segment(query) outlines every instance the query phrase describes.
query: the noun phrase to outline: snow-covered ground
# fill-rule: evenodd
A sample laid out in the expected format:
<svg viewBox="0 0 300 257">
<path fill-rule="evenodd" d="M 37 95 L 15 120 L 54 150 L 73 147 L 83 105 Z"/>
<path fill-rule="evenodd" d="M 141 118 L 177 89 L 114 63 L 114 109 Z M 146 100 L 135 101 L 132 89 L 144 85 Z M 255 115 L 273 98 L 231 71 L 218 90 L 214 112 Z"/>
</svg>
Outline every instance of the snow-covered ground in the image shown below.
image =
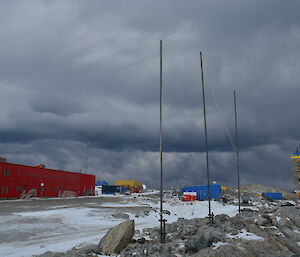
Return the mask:
<svg viewBox="0 0 300 257">
<path fill-rule="evenodd" d="M 25 257 L 43 253 L 47 251 L 66 251 L 77 245 L 96 244 L 109 228 L 115 226 L 124 220 L 112 218 L 111 214 L 119 212 L 128 214 L 130 218 L 135 220 L 136 229 L 141 230 L 147 227 L 159 226 L 159 202 L 154 198 L 149 198 L 150 193 L 145 195 L 115 196 L 119 201 L 108 202 L 108 201 L 98 204 L 88 201 L 92 198 L 86 198 L 86 203 L 83 205 L 66 204 L 54 206 L 38 211 L 32 211 L 21 207 L 20 210 L 8 215 L 0 215 L 0 250 L 1 256 L 12 257 Z M 171 215 L 164 215 L 168 223 L 175 222 L 178 218 L 182 217 L 187 219 L 205 217 L 208 212 L 208 201 L 183 202 L 175 198 L 169 198 L 165 200 L 164 209 L 169 211 Z M 237 212 L 237 206 L 227 205 L 217 202 L 211 201 L 212 211 L 215 215 L 223 213 L 233 217 Z M 101 198 L 106 197 L 102 195 Z"/>
</svg>

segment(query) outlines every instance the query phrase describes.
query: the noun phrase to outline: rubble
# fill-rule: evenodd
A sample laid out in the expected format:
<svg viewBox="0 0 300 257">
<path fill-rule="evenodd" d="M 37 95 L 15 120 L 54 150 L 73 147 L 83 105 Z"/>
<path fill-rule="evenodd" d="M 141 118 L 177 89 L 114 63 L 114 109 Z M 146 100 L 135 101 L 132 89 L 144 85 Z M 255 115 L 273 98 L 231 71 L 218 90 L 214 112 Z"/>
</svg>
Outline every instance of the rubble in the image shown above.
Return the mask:
<svg viewBox="0 0 300 257">
<path fill-rule="evenodd" d="M 159 244 L 159 228 L 149 228 L 142 231 L 141 236 L 145 235 L 149 240 L 143 241 L 143 245 L 136 242 L 127 247 L 121 252 L 121 256 L 216 256 L 245 256 L 249 257 L 270 256 L 293 256 L 300 253 L 300 244 L 299 209 L 291 206 L 283 208 L 294 208 L 288 211 L 288 217 L 286 211 L 281 212 L 283 207 L 277 208 L 273 213 L 267 213 L 260 211 L 244 211 L 234 217 L 230 217 L 224 214 L 215 216 L 213 225 L 210 225 L 208 218 L 197 219 L 188 220 L 180 218 L 174 223 L 166 225 L 167 233 L 166 244 Z"/>
</svg>

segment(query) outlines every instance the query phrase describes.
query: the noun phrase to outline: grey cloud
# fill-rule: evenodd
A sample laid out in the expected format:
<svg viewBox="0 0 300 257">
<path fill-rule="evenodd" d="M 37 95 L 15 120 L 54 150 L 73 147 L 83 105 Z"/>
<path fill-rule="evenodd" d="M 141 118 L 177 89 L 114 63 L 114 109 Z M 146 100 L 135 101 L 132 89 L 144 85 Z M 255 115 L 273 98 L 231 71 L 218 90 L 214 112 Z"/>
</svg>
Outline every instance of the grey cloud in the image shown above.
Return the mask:
<svg viewBox="0 0 300 257">
<path fill-rule="evenodd" d="M 203 51 L 208 112 L 209 146 L 212 153 L 211 169 L 219 174 L 215 179 L 229 182 L 228 176 L 232 171 L 232 149 L 226 135 L 222 119 L 230 131 L 233 131 L 233 107 L 232 90 L 237 89 L 240 144 L 242 152 L 249 157 L 244 160 L 248 167 L 245 182 L 255 180 L 257 169 L 269 175 L 273 173 L 269 167 L 271 151 L 268 147 L 272 146 L 277 152 L 277 161 L 271 164 L 279 182 L 281 177 L 281 172 L 278 167 L 284 168 L 290 165 L 286 158 L 299 142 L 297 112 L 298 104 L 300 20 L 298 15 L 299 3 L 294 0 L 284 4 L 280 1 L 260 1 L 242 2 L 233 0 L 225 1 L 202 1 L 190 3 L 179 1 L 131 1 L 104 2 L 100 1 L 30 1 L 22 2 L 2 1 L 0 11 L 0 34 L 2 39 L 0 46 L 0 141 L 8 146 L 9 151 L 3 149 L 0 154 L 9 156 L 18 161 L 32 160 L 36 153 L 41 151 L 44 140 L 69 144 L 63 158 L 57 157 L 54 150 L 45 151 L 43 158 L 54 165 L 79 169 L 79 162 L 75 160 L 76 146 L 90 142 L 98 156 L 93 160 L 95 167 L 108 167 L 103 171 L 108 180 L 122 176 L 133 176 L 138 168 L 147 170 L 149 184 L 156 185 L 151 171 L 157 167 L 155 153 L 158 149 L 159 138 L 159 40 L 164 39 L 164 124 L 166 156 L 174 156 L 166 163 L 167 177 L 171 183 L 185 184 L 192 180 L 188 175 L 180 176 L 183 168 L 196 173 L 199 168 L 198 153 L 203 152 L 203 121 L 199 61 L 199 51 Z M 33 149 L 21 159 L 21 153 L 14 153 L 14 147 L 22 150 L 30 145 Z M 139 154 L 126 162 L 127 152 Z M 220 110 L 215 106 L 213 94 L 215 94 Z M 117 157 L 120 163 L 115 167 L 112 163 Z M 217 170 L 225 170 L 220 175 Z M 102 161 L 100 154 L 106 156 Z M 72 166 L 73 161 L 78 167 Z"/>
</svg>

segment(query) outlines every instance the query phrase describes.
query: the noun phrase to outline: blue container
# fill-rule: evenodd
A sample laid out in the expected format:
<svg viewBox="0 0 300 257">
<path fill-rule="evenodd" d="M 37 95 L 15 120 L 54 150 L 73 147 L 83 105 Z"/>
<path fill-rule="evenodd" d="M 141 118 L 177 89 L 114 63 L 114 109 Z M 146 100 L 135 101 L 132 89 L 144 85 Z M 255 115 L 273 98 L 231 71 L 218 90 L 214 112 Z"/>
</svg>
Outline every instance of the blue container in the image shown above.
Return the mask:
<svg viewBox="0 0 300 257">
<path fill-rule="evenodd" d="M 120 186 L 120 192 L 122 193 L 126 192 L 127 188 L 124 186 Z"/>
<path fill-rule="evenodd" d="M 124 186 L 108 185 L 103 185 L 102 188 L 102 194 L 109 194 L 122 193 L 126 191 L 126 188 L 122 187 Z"/>
<path fill-rule="evenodd" d="M 282 193 L 275 193 L 273 192 L 269 193 L 265 192 L 261 194 L 263 195 L 262 196 L 265 198 L 269 198 L 273 200 L 282 200 L 283 198 L 283 197 Z"/>
<path fill-rule="evenodd" d="M 198 185 L 196 186 L 183 187 L 182 189 L 182 192 L 196 192 L 197 194 L 197 200 L 207 200 L 208 198 L 208 186 L 206 185 Z M 210 187 L 210 198 L 213 199 L 220 199 L 221 195 L 221 186 L 218 184 L 211 184 Z"/>
</svg>

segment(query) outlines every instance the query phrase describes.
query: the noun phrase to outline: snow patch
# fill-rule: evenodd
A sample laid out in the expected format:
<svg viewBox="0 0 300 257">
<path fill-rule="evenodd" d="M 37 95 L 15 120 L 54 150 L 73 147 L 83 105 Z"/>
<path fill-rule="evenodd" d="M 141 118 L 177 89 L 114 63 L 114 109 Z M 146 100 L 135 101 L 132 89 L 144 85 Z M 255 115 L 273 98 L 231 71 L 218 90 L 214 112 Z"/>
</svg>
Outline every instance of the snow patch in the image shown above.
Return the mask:
<svg viewBox="0 0 300 257">
<path fill-rule="evenodd" d="M 252 240 L 256 240 L 263 241 L 264 239 L 264 238 L 252 233 L 248 232 L 244 229 L 242 229 L 240 233 L 236 235 L 227 234 L 226 237 L 231 239 L 235 239 Z"/>
<path fill-rule="evenodd" d="M 230 243 L 220 242 L 222 241 L 215 243 L 212 244 L 212 246 L 214 250 L 220 248 L 218 247 L 223 246 L 228 244 Z"/>
</svg>

